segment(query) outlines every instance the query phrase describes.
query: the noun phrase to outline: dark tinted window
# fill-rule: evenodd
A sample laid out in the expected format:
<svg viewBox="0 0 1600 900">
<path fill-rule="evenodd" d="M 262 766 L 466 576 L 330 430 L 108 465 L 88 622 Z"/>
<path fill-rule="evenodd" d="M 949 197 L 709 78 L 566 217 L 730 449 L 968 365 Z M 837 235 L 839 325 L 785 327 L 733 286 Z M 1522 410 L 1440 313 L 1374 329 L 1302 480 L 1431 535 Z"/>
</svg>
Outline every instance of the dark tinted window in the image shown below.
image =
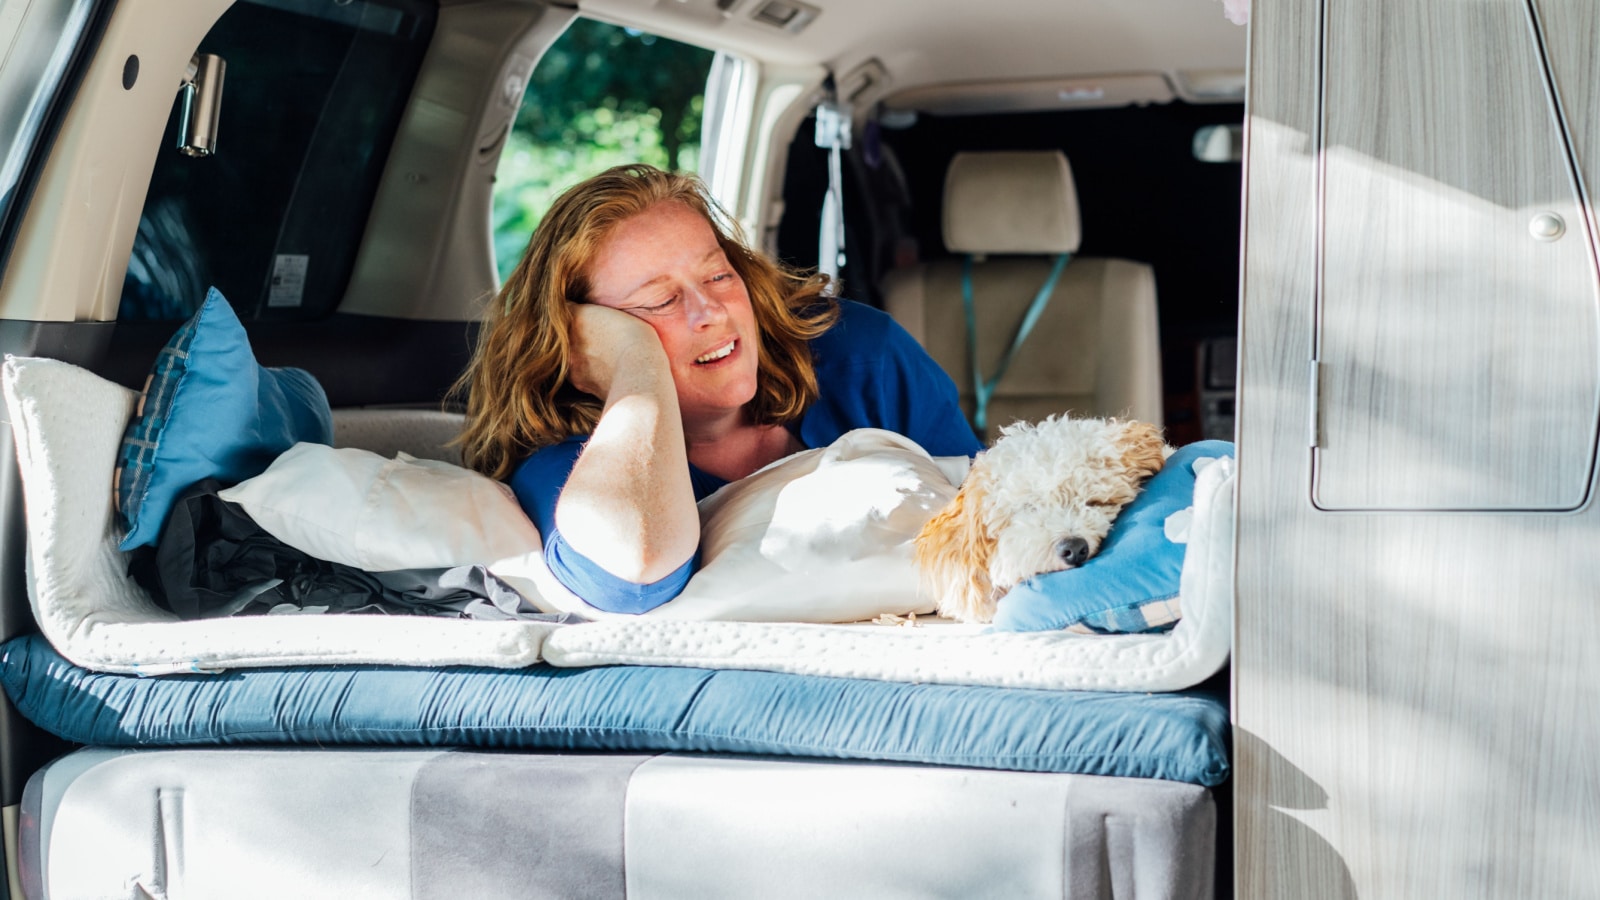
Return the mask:
<svg viewBox="0 0 1600 900">
<path fill-rule="evenodd" d="M 226 60 L 215 154 L 197 159 L 177 150 L 182 104 L 176 99 L 142 215 L 121 298 L 119 319 L 183 319 L 199 306 L 209 285 L 217 285 L 244 319 L 305 319 L 331 313 L 345 290 L 385 158 L 432 32 L 436 6 L 412 0 L 242 0 L 228 10 L 198 48 Z"/>
</svg>

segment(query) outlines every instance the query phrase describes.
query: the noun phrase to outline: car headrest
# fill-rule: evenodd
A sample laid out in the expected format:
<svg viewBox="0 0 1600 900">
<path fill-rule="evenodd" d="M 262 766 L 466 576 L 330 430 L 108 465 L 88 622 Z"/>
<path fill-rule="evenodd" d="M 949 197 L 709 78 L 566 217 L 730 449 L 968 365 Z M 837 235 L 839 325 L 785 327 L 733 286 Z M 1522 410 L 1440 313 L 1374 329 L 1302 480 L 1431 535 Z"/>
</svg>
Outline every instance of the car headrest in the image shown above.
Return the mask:
<svg viewBox="0 0 1600 900">
<path fill-rule="evenodd" d="M 1051 254 L 1076 252 L 1081 242 L 1081 219 L 1070 163 L 1060 151 L 958 152 L 948 167 L 944 188 L 943 235 L 946 248 L 953 253 L 992 254 Z"/>
</svg>

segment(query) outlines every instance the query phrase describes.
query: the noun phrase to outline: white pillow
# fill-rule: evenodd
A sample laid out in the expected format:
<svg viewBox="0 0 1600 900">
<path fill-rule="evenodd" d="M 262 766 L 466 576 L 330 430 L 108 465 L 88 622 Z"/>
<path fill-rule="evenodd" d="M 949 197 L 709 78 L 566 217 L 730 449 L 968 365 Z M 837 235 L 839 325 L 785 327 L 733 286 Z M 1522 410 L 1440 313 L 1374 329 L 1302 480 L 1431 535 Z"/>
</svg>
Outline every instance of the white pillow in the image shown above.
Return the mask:
<svg viewBox="0 0 1600 900">
<path fill-rule="evenodd" d="M 777 491 L 759 547 L 762 555 L 789 571 L 821 573 L 837 565 L 886 554 L 901 555 L 909 552 L 909 541 L 934 514 L 951 500 L 957 491 L 933 460 L 918 444 L 900 435 L 874 428 L 851 431 L 816 455 L 812 471 L 792 478 Z M 712 510 L 702 545 L 709 557 L 715 556 L 729 526 L 726 511 Z"/>
<path fill-rule="evenodd" d="M 280 455 L 263 473 L 220 492 L 220 498 L 239 504 L 260 527 L 286 544 L 314 557 L 374 572 L 416 568 L 427 569 L 490 563 L 541 548 L 540 536 L 506 485 L 463 467 L 440 461 L 418 459 L 401 452 L 392 460 L 366 450 L 300 442 Z"/>
<path fill-rule="evenodd" d="M 931 613 L 936 603 L 919 595 L 919 577 L 912 559 L 912 541 L 924 523 L 955 495 L 957 489 L 923 447 L 900 435 L 880 429 L 856 429 L 827 446 L 795 454 L 714 493 L 701 503 L 703 564 L 680 596 L 645 615 L 658 618 L 827 623 L 865 621 L 886 614 Z"/>
</svg>

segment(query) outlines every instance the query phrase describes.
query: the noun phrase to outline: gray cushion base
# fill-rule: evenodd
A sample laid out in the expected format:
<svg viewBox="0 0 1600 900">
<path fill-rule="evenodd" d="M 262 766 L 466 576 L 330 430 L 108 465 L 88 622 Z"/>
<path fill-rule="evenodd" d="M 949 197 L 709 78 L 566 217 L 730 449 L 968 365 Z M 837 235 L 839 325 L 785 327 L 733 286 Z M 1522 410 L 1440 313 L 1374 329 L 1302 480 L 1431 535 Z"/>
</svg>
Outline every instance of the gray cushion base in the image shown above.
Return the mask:
<svg viewBox="0 0 1600 900">
<path fill-rule="evenodd" d="M 328 750 L 299 749 L 79 750 L 36 773 L 25 798 L 24 868 L 39 872 L 33 895 L 57 899 L 136 895 L 244 898 L 385 898 L 582 896 L 588 898 L 911 897 L 1210 898 L 1215 872 L 1216 810 L 1209 790 L 1195 785 L 1140 779 L 882 764 L 688 755 L 519 754 L 426 750 Z"/>
</svg>

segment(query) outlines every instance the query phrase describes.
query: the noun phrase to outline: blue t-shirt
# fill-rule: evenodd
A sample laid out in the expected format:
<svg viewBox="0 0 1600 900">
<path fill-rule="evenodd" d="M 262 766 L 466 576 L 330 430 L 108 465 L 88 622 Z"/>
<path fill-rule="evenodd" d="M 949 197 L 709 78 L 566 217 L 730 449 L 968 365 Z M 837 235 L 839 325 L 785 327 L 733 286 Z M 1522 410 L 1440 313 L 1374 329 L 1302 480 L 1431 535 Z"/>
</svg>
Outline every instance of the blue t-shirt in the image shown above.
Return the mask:
<svg viewBox="0 0 1600 900">
<path fill-rule="evenodd" d="M 909 437 L 935 456 L 975 455 L 983 447 L 960 410 L 955 384 L 910 335 L 886 313 L 862 304 L 841 300 L 841 315 L 833 327 L 810 342 L 820 394 L 792 429 L 801 444 L 808 448 L 825 447 L 850 430 L 864 427 L 881 428 Z M 509 481 L 516 496 L 543 536 L 546 562 L 557 579 L 592 606 L 611 612 L 643 613 L 677 597 L 699 565 L 698 554 L 661 580 L 642 586 L 614 576 L 569 546 L 556 528 L 554 518 L 558 497 L 588 437 L 582 434 L 537 451 L 518 467 Z M 724 485 L 726 481 L 690 465 L 691 482 L 697 502 Z"/>
</svg>

